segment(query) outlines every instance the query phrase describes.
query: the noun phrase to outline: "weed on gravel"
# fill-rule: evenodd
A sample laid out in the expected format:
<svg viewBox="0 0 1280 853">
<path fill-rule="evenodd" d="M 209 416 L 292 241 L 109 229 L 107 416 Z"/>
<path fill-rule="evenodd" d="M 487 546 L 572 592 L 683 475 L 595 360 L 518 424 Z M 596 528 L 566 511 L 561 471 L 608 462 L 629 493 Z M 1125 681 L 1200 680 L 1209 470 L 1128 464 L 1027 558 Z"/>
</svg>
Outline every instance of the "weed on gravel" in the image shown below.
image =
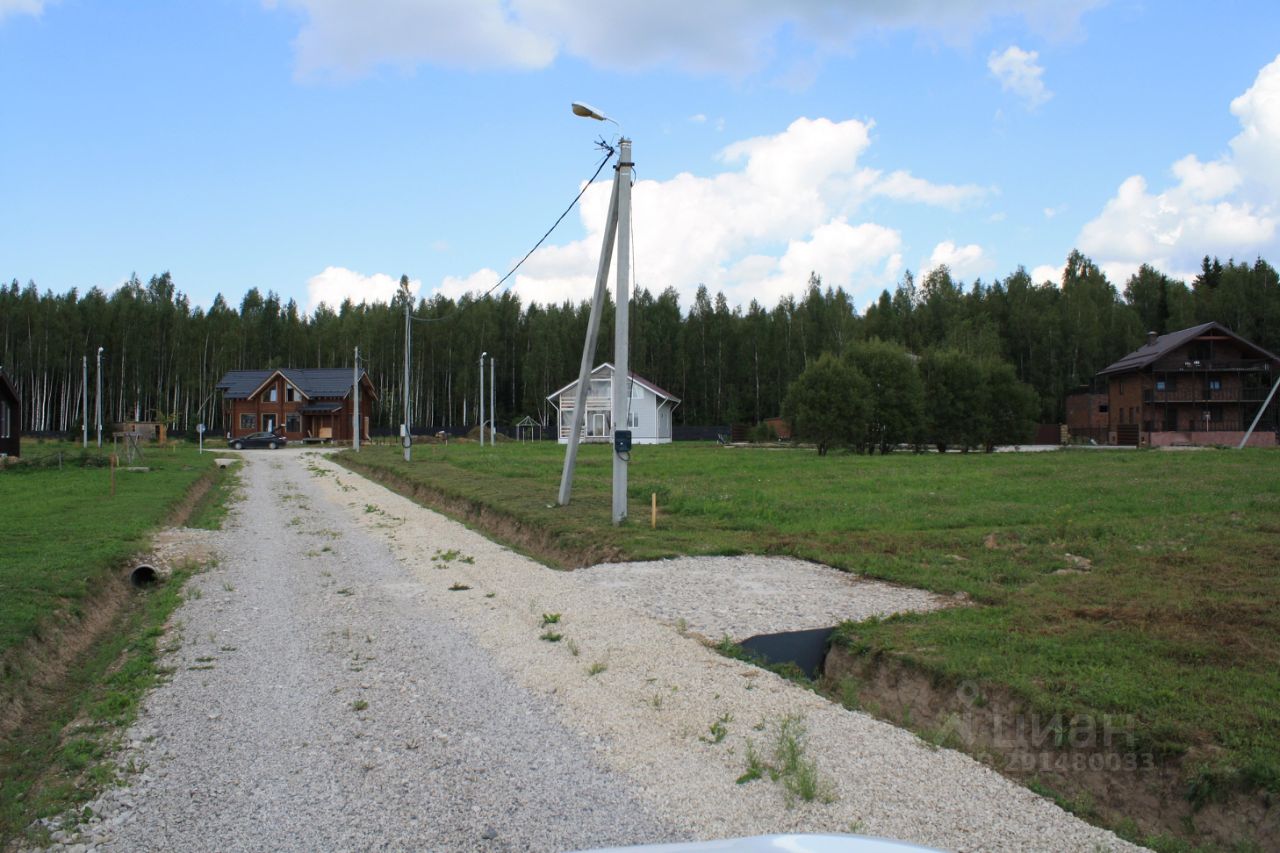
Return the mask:
<svg viewBox="0 0 1280 853">
<path fill-rule="evenodd" d="M 587 671 L 588 676 L 596 676 L 606 671 L 608 667 L 606 663 L 597 660 L 588 666 Z"/>
<path fill-rule="evenodd" d="M 448 588 L 450 592 L 451 591 L 463 591 L 470 590 L 471 587 L 461 582 L 455 582 Z"/>
<path fill-rule="evenodd" d="M 796 716 L 788 716 L 781 721 L 777 727 L 771 761 L 764 761 L 751 740 L 747 742 L 747 766 L 745 772 L 736 780 L 739 785 L 767 776 L 773 781 L 782 785 L 785 791 L 788 807 L 793 806 L 796 800 L 829 804 L 836 800 L 834 785 L 820 775 L 815 762 L 807 756 L 807 732 L 802 719 Z"/>
<path fill-rule="evenodd" d="M 538 638 L 544 641 L 553 643 L 558 642 L 562 639 L 563 635 L 559 633 L 549 630 L 542 633 Z"/>
</svg>

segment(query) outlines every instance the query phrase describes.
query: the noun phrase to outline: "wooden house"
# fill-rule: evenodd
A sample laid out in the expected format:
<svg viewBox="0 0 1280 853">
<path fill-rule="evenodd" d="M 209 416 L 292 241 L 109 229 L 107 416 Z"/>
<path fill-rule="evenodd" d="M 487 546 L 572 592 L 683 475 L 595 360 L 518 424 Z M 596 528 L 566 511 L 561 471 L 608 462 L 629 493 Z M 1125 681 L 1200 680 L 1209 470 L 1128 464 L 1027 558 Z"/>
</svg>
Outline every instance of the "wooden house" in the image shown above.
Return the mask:
<svg viewBox="0 0 1280 853">
<path fill-rule="evenodd" d="M 672 439 L 672 413 L 681 401 L 676 396 L 632 372 L 630 376 L 628 423 L 622 428 L 631 430 L 633 444 L 657 444 L 670 443 Z M 612 437 L 612 387 L 614 366 L 606 361 L 591 371 L 580 442 L 610 442 Z M 574 381 L 545 398 L 556 408 L 559 443 L 567 445 L 572 428 L 573 410 L 578 382 Z"/>
<path fill-rule="evenodd" d="M 349 442 L 353 439 L 353 370 L 346 368 L 318 369 L 283 368 L 272 370 L 240 370 L 228 372 L 215 386 L 223 392 L 223 414 L 229 440 L 257 432 L 273 432 L 292 441 L 326 441 Z M 362 370 L 360 378 L 361 439 L 369 438 L 370 418 L 377 395 L 368 374 Z"/>
<path fill-rule="evenodd" d="M 1108 437 L 1111 444 L 1162 446 L 1178 444 L 1213 445 L 1237 445 L 1243 438 L 1280 375 L 1280 358 L 1213 321 L 1164 335 L 1149 334 L 1147 343 L 1101 371 L 1097 377 L 1106 383 Z M 1276 446 L 1277 401 L 1271 401 L 1250 439 L 1250 446 Z"/>
<path fill-rule="evenodd" d="M 0 368 L 0 456 L 20 457 L 21 421 L 20 399 L 17 390 L 3 370 Z"/>
</svg>

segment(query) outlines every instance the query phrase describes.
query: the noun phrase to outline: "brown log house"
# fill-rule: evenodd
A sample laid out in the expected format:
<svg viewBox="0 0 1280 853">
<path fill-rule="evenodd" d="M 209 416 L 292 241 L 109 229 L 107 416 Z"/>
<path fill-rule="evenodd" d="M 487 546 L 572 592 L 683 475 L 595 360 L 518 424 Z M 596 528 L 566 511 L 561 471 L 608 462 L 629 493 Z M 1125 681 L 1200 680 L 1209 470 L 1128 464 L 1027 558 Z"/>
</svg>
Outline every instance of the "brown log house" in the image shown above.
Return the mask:
<svg viewBox="0 0 1280 853">
<path fill-rule="evenodd" d="M 229 371 L 215 386 L 223 392 L 223 414 L 229 440 L 257 432 L 273 432 L 292 441 L 320 441 L 351 442 L 353 434 L 353 371 L 348 368 L 321 368 L 309 369 L 282 368 L 274 369 Z M 370 420 L 377 394 L 367 372 L 360 371 L 360 419 L 362 440 L 369 438 Z"/>
<path fill-rule="evenodd" d="M 1098 384 L 1106 387 L 1105 403 L 1100 397 L 1089 401 L 1090 414 L 1104 415 L 1110 444 L 1155 446 L 1178 445 L 1237 445 L 1244 437 L 1280 375 L 1280 358 L 1214 321 L 1163 335 L 1149 334 L 1146 344 L 1098 373 Z M 1249 440 L 1249 446 L 1277 446 L 1277 400 L 1272 399 Z"/>
</svg>

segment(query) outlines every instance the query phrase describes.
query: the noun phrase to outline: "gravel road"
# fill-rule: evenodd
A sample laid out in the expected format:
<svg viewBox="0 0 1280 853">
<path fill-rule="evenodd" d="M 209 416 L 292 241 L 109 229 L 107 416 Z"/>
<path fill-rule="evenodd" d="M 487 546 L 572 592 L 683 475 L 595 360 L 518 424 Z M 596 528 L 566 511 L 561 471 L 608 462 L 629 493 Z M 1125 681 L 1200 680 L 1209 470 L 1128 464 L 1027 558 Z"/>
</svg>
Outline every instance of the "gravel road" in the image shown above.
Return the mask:
<svg viewBox="0 0 1280 853">
<path fill-rule="evenodd" d="M 213 543 L 220 562 L 189 582 L 188 598 L 175 617 L 172 679 L 149 696 L 120 761 L 142 767 L 129 784 L 90 804 L 98 816 L 65 843 L 98 850 L 557 850 L 782 832 L 859 832 L 955 850 L 1137 850 L 957 752 L 934 748 L 901 729 L 838 707 L 765 671 L 716 655 L 641 602 L 585 573 L 554 572 L 309 452 L 246 453 L 245 496 Z M 769 762 L 782 725 L 802 725 L 824 797 L 803 803 L 769 777 L 738 785 L 753 752 Z M 732 596 L 733 585 L 694 584 L 708 595 Z"/>
</svg>

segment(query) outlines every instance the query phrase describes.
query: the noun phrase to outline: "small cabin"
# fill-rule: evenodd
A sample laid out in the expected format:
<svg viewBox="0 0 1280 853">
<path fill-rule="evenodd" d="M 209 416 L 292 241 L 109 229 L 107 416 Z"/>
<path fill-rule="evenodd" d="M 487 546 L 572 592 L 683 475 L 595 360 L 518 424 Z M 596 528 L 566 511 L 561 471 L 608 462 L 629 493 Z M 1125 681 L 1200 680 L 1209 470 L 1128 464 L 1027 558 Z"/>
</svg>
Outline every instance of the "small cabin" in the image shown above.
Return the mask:
<svg viewBox="0 0 1280 853">
<path fill-rule="evenodd" d="M 0 456 L 20 457 L 21 419 L 20 399 L 17 390 L 4 371 L 0 368 Z"/>
<path fill-rule="evenodd" d="M 629 408 L 626 425 L 622 428 L 631 430 L 633 444 L 664 444 L 672 441 L 672 413 L 682 400 L 646 379 L 632 372 L 629 381 Z M 605 362 L 595 368 L 590 375 L 580 441 L 586 443 L 598 442 L 605 443 L 612 440 L 612 387 L 614 368 L 611 363 Z M 577 379 L 545 398 L 556 408 L 559 444 L 567 444 L 571 433 L 578 381 Z"/>
</svg>

